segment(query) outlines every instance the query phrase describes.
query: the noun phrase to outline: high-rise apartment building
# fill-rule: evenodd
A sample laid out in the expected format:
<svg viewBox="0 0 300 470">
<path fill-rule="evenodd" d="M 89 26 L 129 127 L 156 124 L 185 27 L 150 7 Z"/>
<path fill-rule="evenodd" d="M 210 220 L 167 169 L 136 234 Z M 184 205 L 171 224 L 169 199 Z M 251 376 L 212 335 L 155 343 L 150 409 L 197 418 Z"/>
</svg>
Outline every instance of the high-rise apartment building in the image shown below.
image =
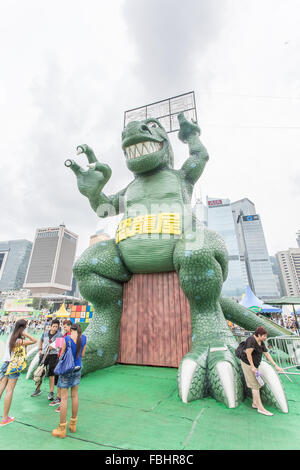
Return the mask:
<svg viewBox="0 0 300 470">
<path fill-rule="evenodd" d="M 276 282 L 277 288 L 280 294 L 280 296 L 284 296 L 285 294 L 284 283 L 283 283 L 279 265 L 277 260 L 275 256 L 270 256 L 270 261 L 272 269 Z"/>
<path fill-rule="evenodd" d="M 254 204 L 249 199 L 245 198 L 231 204 L 236 230 L 240 253 L 245 263 L 249 285 L 257 297 L 262 298 L 276 298 L 280 296 L 270 261 L 261 220 L 260 215 L 256 213 Z"/>
<path fill-rule="evenodd" d="M 222 292 L 226 295 L 240 297 L 245 291 L 247 280 L 243 271 L 243 266 L 241 265 L 240 256 L 231 206 L 229 199 L 211 198 L 207 197 L 207 227 L 210 229 L 215 231 L 221 235 L 226 245 L 229 255 L 228 272 L 228 276 L 223 286 Z"/>
<path fill-rule="evenodd" d="M 39 294 L 56 293 L 62 293 L 71 289 L 72 277 L 72 271 L 77 245 L 78 236 L 67 229 L 64 224 L 58 227 L 44 228 L 37 229 L 25 281 L 24 288 L 30 289 L 33 295 Z"/>
<path fill-rule="evenodd" d="M 0 242 L 0 291 L 17 290 L 22 288 L 24 281 L 32 247 L 32 242 L 20 239 L 22 240 L 13 240 Z"/>
<path fill-rule="evenodd" d="M 284 286 L 284 294 L 288 296 L 293 296 L 300 297 L 300 248 L 290 248 L 290 249 L 276 253 L 276 258 L 278 262 L 280 269 L 281 278 Z"/>
</svg>

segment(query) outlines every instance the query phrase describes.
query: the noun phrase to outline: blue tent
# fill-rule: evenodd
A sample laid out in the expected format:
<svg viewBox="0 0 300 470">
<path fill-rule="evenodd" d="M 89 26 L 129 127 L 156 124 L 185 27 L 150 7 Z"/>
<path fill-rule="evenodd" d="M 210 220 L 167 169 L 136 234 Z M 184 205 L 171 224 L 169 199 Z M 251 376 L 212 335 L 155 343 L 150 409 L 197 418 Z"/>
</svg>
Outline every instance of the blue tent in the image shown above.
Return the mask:
<svg viewBox="0 0 300 470">
<path fill-rule="evenodd" d="M 249 285 L 248 285 L 246 289 L 246 292 L 244 297 L 240 302 L 240 304 L 249 309 L 257 313 L 280 313 L 283 311 L 279 308 L 277 308 L 267 304 L 265 304 L 258 298 L 255 295 L 251 289 Z"/>
</svg>

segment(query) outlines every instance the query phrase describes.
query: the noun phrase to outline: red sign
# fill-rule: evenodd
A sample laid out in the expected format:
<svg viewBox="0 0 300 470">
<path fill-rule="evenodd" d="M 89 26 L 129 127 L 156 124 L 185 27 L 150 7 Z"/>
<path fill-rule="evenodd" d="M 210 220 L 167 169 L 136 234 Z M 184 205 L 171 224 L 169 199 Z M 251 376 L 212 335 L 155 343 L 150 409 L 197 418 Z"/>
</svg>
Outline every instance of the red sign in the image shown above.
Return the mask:
<svg viewBox="0 0 300 470">
<path fill-rule="evenodd" d="M 208 206 L 222 205 L 222 200 L 211 200 L 213 201 L 208 201 Z"/>
</svg>

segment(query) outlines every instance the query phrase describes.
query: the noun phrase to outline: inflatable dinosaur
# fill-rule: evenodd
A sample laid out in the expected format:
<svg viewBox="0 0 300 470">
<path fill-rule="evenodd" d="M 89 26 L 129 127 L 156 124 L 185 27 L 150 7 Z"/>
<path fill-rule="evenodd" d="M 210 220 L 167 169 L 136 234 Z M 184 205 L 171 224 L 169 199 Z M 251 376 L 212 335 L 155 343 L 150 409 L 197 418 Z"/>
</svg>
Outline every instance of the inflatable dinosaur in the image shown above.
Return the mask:
<svg viewBox="0 0 300 470">
<path fill-rule="evenodd" d="M 83 374 L 112 365 L 116 362 L 118 353 L 123 284 L 129 281 L 133 273 L 148 273 L 177 271 L 181 286 L 190 304 L 192 336 L 190 352 L 182 359 L 178 372 L 178 393 L 184 403 L 210 395 L 231 408 L 238 406 L 245 396 L 245 384 L 240 364 L 234 353 L 237 343 L 227 323 L 226 318 L 248 330 L 254 330 L 258 326 L 265 326 L 270 336 L 279 336 L 281 332 L 229 298 L 221 297 L 222 286 L 228 274 L 228 253 L 223 240 L 219 235 L 201 225 L 192 212 L 191 199 L 194 185 L 201 175 L 209 157 L 206 149 L 200 141 L 200 129 L 196 122 L 189 122 L 181 113 L 178 117 L 180 127 L 178 138 L 189 146 L 189 156 L 179 170 L 174 169 L 173 151 L 167 134 L 159 121 L 151 118 L 141 121 L 129 122 L 122 133 L 122 147 L 128 168 L 135 177 L 128 186 L 116 194 L 107 197 L 102 191 L 112 174 L 109 166 L 98 161 L 92 149 L 86 145 L 79 145 L 77 154 L 86 154 L 89 169 L 85 171 L 73 160 L 66 160 L 65 165 L 75 173 L 79 192 L 87 197 L 92 208 L 100 218 L 123 213 L 123 217 L 118 227 L 115 239 L 97 243 L 86 250 L 76 262 L 73 269 L 82 296 L 94 305 L 93 318 L 85 332 L 88 339 Z M 277 374 L 271 366 L 264 361 L 262 371 L 266 385 L 262 389 L 262 397 L 287 413 L 287 404 L 284 390 Z"/>
</svg>

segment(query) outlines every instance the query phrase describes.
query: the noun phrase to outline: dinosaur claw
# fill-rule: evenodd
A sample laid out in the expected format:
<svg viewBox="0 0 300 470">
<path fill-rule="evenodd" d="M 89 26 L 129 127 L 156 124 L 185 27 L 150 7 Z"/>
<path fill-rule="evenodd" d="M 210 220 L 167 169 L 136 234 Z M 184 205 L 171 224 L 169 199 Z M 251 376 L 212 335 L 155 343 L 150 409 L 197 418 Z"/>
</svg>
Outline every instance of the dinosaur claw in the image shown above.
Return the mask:
<svg viewBox="0 0 300 470">
<path fill-rule="evenodd" d="M 235 380 L 233 368 L 231 364 L 227 361 L 221 361 L 217 363 L 216 368 L 220 381 L 222 385 L 224 394 L 229 408 L 234 408 L 237 406 L 236 399 Z"/>
<path fill-rule="evenodd" d="M 76 150 L 77 150 L 76 154 L 79 155 L 83 153 L 84 153 L 84 151 L 82 147 L 80 146 L 78 146 Z"/>
<path fill-rule="evenodd" d="M 179 391 L 181 398 L 184 403 L 188 403 L 188 397 L 192 381 L 197 365 L 197 364 L 194 360 L 187 358 L 182 362 L 180 380 Z"/>
<path fill-rule="evenodd" d="M 96 163 L 91 163 L 86 166 L 92 169 L 95 169 L 96 165 Z"/>
<path fill-rule="evenodd" d="M 266 362 L 267 361 L 262 361 L 259 367 L 259 371 L 267 387 L 262 387 L 261 392 L 262 396 L 270 402 L 271 402 L 284 413 L 288 413 L 288 406 L 284 389 L 280 380 L 277 374 L 271 365 Z"/>
<path fill-rule="evenodd" d="M 207 357 L 208 353 L 208 349 L 204 349 L 197 353 L 188 353 L 182 360 L 178 372 L 178 389 L 179 395 L 183 402 L 187 403 L 197 399 L 203 398 L 205 390 L 206 366 Z"/>
</svg>

